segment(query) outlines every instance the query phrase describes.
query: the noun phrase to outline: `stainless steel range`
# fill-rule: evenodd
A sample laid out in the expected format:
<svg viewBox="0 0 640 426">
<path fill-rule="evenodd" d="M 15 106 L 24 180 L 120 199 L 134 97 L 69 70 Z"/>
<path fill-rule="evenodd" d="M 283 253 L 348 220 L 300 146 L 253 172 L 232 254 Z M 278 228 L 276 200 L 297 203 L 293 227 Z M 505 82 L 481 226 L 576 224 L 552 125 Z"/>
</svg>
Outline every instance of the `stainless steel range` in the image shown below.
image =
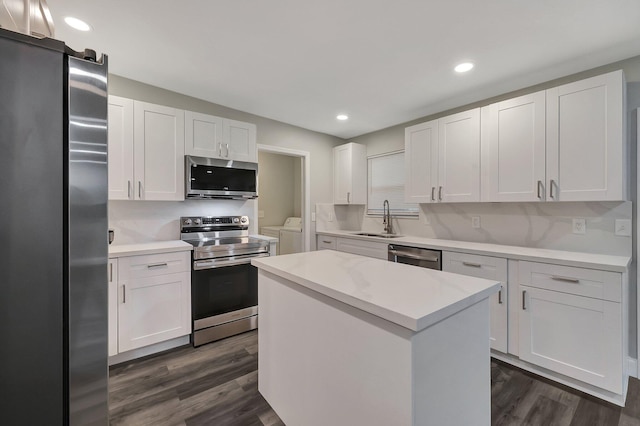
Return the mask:
<svg viewBox="0 0 640 426">
<path fill-rule="evenodd" d="M 181 217 L 181 239 L 193 245 L 194 249 L 192 255 L 192 307 L 193 329 L 192 340 L 193 346 L 197 346 L 257 328 L 257 269 L 250 264 L 252 258 L 269 256 L 269 242 L 248 236 L 249 218 L 245 216 L 227 216 L 223 217 L 199 216 L 197 217 Z"/>
</svg>

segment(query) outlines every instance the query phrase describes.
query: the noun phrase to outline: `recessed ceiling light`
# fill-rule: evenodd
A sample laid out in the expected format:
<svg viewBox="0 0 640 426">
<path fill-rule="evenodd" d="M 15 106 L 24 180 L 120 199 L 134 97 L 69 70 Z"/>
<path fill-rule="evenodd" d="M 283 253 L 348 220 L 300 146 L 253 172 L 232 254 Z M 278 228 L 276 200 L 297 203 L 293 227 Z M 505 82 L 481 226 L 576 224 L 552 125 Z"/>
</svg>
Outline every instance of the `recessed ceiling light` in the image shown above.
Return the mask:
<svg viewBox="0 0 640 426">
<path fill-rule="evenodd" d="M 457 65 L 454 69 L 456 72 L 461 73 L 467 72 L 474 68 L 474 64 L 470 62 L 465 62 Z"/>
<path fill-rule="evenodd" d="M 343 121 L 348 119 L 349 118 L 348 116 L 344 114 L 341 114 L 336 117 L 339 120 Z"/>
<path fill-rule="evenodd" d="M 71 17 L 65 17 L 64 20 L 66 24 L 75 29 L 81 31 L 90 31 L 91 27 L 85 22 L 77 18 Z"/>
</svg>

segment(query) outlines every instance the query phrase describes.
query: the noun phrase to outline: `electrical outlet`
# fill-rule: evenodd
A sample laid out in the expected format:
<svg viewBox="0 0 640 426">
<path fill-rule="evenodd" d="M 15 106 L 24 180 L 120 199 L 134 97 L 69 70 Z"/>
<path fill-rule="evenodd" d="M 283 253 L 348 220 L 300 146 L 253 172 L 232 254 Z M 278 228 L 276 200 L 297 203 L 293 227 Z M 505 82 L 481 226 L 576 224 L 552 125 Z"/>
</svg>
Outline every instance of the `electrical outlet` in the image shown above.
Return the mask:
<svg viewBox="0 0 640 426">
<path fill-rule="evenodd" d="M 574 218 L 572 221 L 572 232 L 575 234 L 586 234 L 586 220 L 584 219 L 578 218 Z"/>
<path fill-rule="evenodd" d="M 616 219 L 615 222 L 615 235 L 620 236 L 630 237 L 631 235 L 631 220 L 627 219 Z"/>
<path fill-rule="evenodd" d="M 423 224 L 426 225 L 430 225 L 430 219 L 428 215 L 424 215 L 423 218 Z"/>
<path fill-rule="evenodd" d="M 328 222 L 332 222 L 333 220 L 333 213 L 329 213 L 328 216 L 327 222 L 328 220 Z"/>
<path fill-rule="evenodd" d="M 311 212 L 311 221 L 314 222 L 316 221 L 316 214 L 315 212 Z"/>
<path fill-rule="evenodd" d="M 471 219 L 472 224 L 472 228 L 479 228 L 481 227 L 480 220 L 480 216 L 472 216 Z"/>
<path fill-rule="evenodd" d="M 262 210 L 258 210 L 258 218 L 264 218 L 264 211 Z"/>
</svg>

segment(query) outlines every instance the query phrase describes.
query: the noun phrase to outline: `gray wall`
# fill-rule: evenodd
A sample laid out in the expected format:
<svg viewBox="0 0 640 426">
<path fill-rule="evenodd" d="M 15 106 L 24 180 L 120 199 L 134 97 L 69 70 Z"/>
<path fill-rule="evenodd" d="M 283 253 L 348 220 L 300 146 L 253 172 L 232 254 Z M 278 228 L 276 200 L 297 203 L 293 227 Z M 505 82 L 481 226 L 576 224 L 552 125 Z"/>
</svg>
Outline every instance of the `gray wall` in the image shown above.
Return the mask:
<svg viewBox="0 0 640 426">
<path fill-rule="evenodd" d="M 260 227 L 274 225 L 282 225 L 287 217 L 295 216 L 296 209 L 300 213 L 300 205 L 296 207 L 295 203 L 300 201 L 300 196 L 295 193 L 300 190 L 300 183 L 301 177 L 299 173 L 301 158 L 259 151 L 258 155 L 259 171 L 259 188 L 258 209 L 264 216 L 258 219 Z M 298 174 L 296 174 L 296 164 L 297 168 Z"/>
<path fill-rule="evenodd" d="M 115 75 L 109 75 L 109 93 L 115 95 L 142 101 L 253 123 L 257 125 L 257 143 L 310 152 L 310 196 L 311 204 L 332 202 L 332 185 L 330 175 L 332 168 L 332 147 L 345 142 L 338 138 L 229 108 L 139 82 Z M 117 243 L 140 242 L 171 238 L 179 238 L 178 218 L 186 212 L 190 214 L 207 214 L 218 215 L 243 213 L 253 215 L 254 201 L 239 202 L 235 201 L 218 200 L 216 201 L 176 202 L 145 202 L 113 201 L 109 203 L 110 210 L 109 217 L 110 226 L 116 228 Z M 315 230 L 312 225 L 311 243 L 315 248 Z M 257 224 L 254 220 L 251 232 L 258 233 Z M 149 223 L 142 223 L 144 217 L 153 218 Z"/>
</svg>

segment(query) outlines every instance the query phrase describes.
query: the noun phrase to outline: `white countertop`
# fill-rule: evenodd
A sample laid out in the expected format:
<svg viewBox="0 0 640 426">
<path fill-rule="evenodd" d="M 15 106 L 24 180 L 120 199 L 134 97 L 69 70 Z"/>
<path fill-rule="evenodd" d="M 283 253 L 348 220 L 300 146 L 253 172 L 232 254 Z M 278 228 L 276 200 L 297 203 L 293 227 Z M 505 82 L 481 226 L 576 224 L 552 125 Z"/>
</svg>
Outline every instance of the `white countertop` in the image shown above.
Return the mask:
<svg viewBox="0 0 640 426">
<path fill-rule="evenodd" d="M 385 261 L 331 250 L 317 251 L 253 259 L 252 265 L 310 289 L 414 331 L 419 331 L 447 317 L 468 307 L 498 291 L 500 286 L 498 282 Z"/>
<path fill-rule="evenodd" d="M 350 238 L 375 242 L 379 242 L 425 248 L 499 257 L 522 260 L 611 271 L 616 272 L 627 272 L 631 261 L 630 257 L 545 249 L 471 242 L 425 238 L 409 236 L 388 238 L 354 235 L 360 231 L 316 231 L 316 234 Z"/>
<path fill-rule="evenodd" d="M 180 240 L 171 240 L 169 241 L 160 241 L 145 243 L 134 244 L 112 245 L 109 246 L 109 258 L 115 258 L 127 256 L 144 255 L 162 253 L 181 251 L 189 251 L 194 249 L 192 245 Z"/>
</svg>

